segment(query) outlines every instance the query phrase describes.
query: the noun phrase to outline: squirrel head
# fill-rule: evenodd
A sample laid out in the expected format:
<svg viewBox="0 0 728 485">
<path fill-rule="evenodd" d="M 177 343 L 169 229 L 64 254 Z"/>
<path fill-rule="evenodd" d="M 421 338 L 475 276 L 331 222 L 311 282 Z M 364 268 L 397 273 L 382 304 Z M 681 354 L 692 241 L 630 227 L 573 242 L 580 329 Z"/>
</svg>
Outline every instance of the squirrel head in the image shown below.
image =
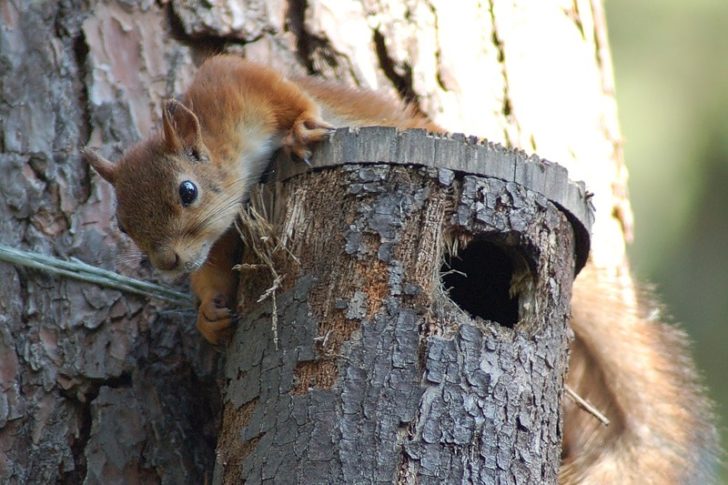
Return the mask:
<svg viewBox="0 0 728 485">
<path fill-rule="evenodd" d="M 84 157 L 100 176 L 113 185 L 117 200 L 117 217 L 120 229 L 130 236 L 157 269 L 172 273 L 193 272 L 204 263 L 212 245 L 234 222 L 243 194 L 232 174 L 211 159 L 211 153 L 204 144 L 199 120 L 193 112 L 178 100 L 166 100 L 163 109 L 163 128 L 160 133 L 128 149 L 116 164 L 87 149 L 82 150 Z"/>
</svg>

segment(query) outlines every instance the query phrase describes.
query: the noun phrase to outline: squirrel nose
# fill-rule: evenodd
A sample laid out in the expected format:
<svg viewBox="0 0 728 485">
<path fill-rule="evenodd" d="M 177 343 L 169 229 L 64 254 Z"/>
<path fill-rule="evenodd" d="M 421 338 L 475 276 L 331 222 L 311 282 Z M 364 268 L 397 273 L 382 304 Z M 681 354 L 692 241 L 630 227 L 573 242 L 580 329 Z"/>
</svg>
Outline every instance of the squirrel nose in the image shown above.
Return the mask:
<svg viewBox="0 0 728 485">
<path fill-rule="evenodd" d="M 170 271 L 175 270 L 179 266 L 180 260 L 179 255 L 173 251 L 169 251 L 158 255 L 152 259 L 154 266 L 161 270 L 166 271 Z"/>
</svg>

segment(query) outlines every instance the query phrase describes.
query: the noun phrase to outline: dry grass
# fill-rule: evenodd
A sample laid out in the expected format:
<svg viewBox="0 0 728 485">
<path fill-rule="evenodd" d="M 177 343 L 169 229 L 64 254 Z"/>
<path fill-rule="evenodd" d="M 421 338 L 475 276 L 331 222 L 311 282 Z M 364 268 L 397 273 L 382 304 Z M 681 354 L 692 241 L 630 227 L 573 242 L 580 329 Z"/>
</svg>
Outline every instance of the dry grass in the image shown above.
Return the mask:
<svg viewBox="0 0 728 485">
<path fill-rule="evenodd" d="M 249 204 L 240 211 L 239 222 L 236 226 L 247 251 L 251 251 L 259 263 L 238 265 L 234 268 L 238 270 L 253 269 L 264 269 L 271 275 L 272 285 L 264 291 L 257 300 L 257 304 L 270 298 L 272 307 L 271 316 L 271 323 L 275 346 L 278 347 L 278 321 L 277 296 L 286 275 L 278 271 L 275 263 L 281 256 L 292 259 L 294 263 L 298 264 L 296 257 L 289 251 L 279 234 L 278 228 L 269 215 L 266 203 L 267 194 L 264 187 L 260 186 L 251 192 Z"/>
</svg>

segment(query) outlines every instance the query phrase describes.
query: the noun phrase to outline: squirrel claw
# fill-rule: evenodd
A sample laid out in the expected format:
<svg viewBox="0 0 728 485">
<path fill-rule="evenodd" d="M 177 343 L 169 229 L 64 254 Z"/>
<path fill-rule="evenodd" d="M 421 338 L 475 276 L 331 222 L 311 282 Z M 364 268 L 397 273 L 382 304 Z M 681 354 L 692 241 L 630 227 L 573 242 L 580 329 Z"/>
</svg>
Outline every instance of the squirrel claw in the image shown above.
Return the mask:
<svg viewBox="0 0 728 485">
<path fill-rule="evenodd" d="M 232 312 L 226 305 L 226 299 L 223 295 L 218 295 L 213 298 L 208 299 L 200 304 L 199 308 L 196 326 L 205 339 L 210 343 L 214 345 L 218 345 L 228 339 L 232 332 L 232 328 L 239 319 L 238 315 Z"/>
<path fill-rule="evenodd" d="M 288 152 L 296 156 L 310 166 L 310 158 L 312 154 L 310 147 L 314 144 L 324 139 L 334 131 L 335 127 L 324 121 L 317 116 L 310 113 L 304 113 L 294 123 L 290 131 L 283 141 L 284 146 Z"/>
<path fill-rule="evenodd" d="M 309 115 L 303 115 L 293 124 L 292 132 L 294 139 L 302 145 L 306 145 L 317 142 L 322 140 L 335 130 L 334 126 L 331 125 L 320 118 Z"/>
</svg>

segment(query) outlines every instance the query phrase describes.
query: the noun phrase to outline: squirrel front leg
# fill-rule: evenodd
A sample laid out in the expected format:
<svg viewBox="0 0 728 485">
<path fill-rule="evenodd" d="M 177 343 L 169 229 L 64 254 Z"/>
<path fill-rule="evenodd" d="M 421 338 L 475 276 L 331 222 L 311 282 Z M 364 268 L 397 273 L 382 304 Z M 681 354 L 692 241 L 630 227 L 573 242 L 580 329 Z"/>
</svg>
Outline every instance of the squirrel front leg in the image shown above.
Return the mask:
<svg viewBox="0 0 728 485">
<path fill-rule="evenodd" d="M 219 239 L 215 242 L 204 265 L 199 269 L 191 274 L 191 286 L 200 303 L 198 309 L 197 328 L 206 340 L 215 346 L 223 341 L 230 333 L 234 315 L 232 308 L 236 299 L 239 276 L 232 267 L 239 262 L 240 258 L 241 241 L 236 228 L 233 226 Z"/>
<path fill-rule="evenodd" d="M 284 150 L 306 161 L 311 157 L 311 146 L 323 139 L 336 128 L 323 119 L 320 105 L 295 83 L 284 79 L 278 79 L 277 82 L 272 82 L 266 92 L 273 121 L 273 128 L 281 137 L 281 145 Z"/>
</svg>

